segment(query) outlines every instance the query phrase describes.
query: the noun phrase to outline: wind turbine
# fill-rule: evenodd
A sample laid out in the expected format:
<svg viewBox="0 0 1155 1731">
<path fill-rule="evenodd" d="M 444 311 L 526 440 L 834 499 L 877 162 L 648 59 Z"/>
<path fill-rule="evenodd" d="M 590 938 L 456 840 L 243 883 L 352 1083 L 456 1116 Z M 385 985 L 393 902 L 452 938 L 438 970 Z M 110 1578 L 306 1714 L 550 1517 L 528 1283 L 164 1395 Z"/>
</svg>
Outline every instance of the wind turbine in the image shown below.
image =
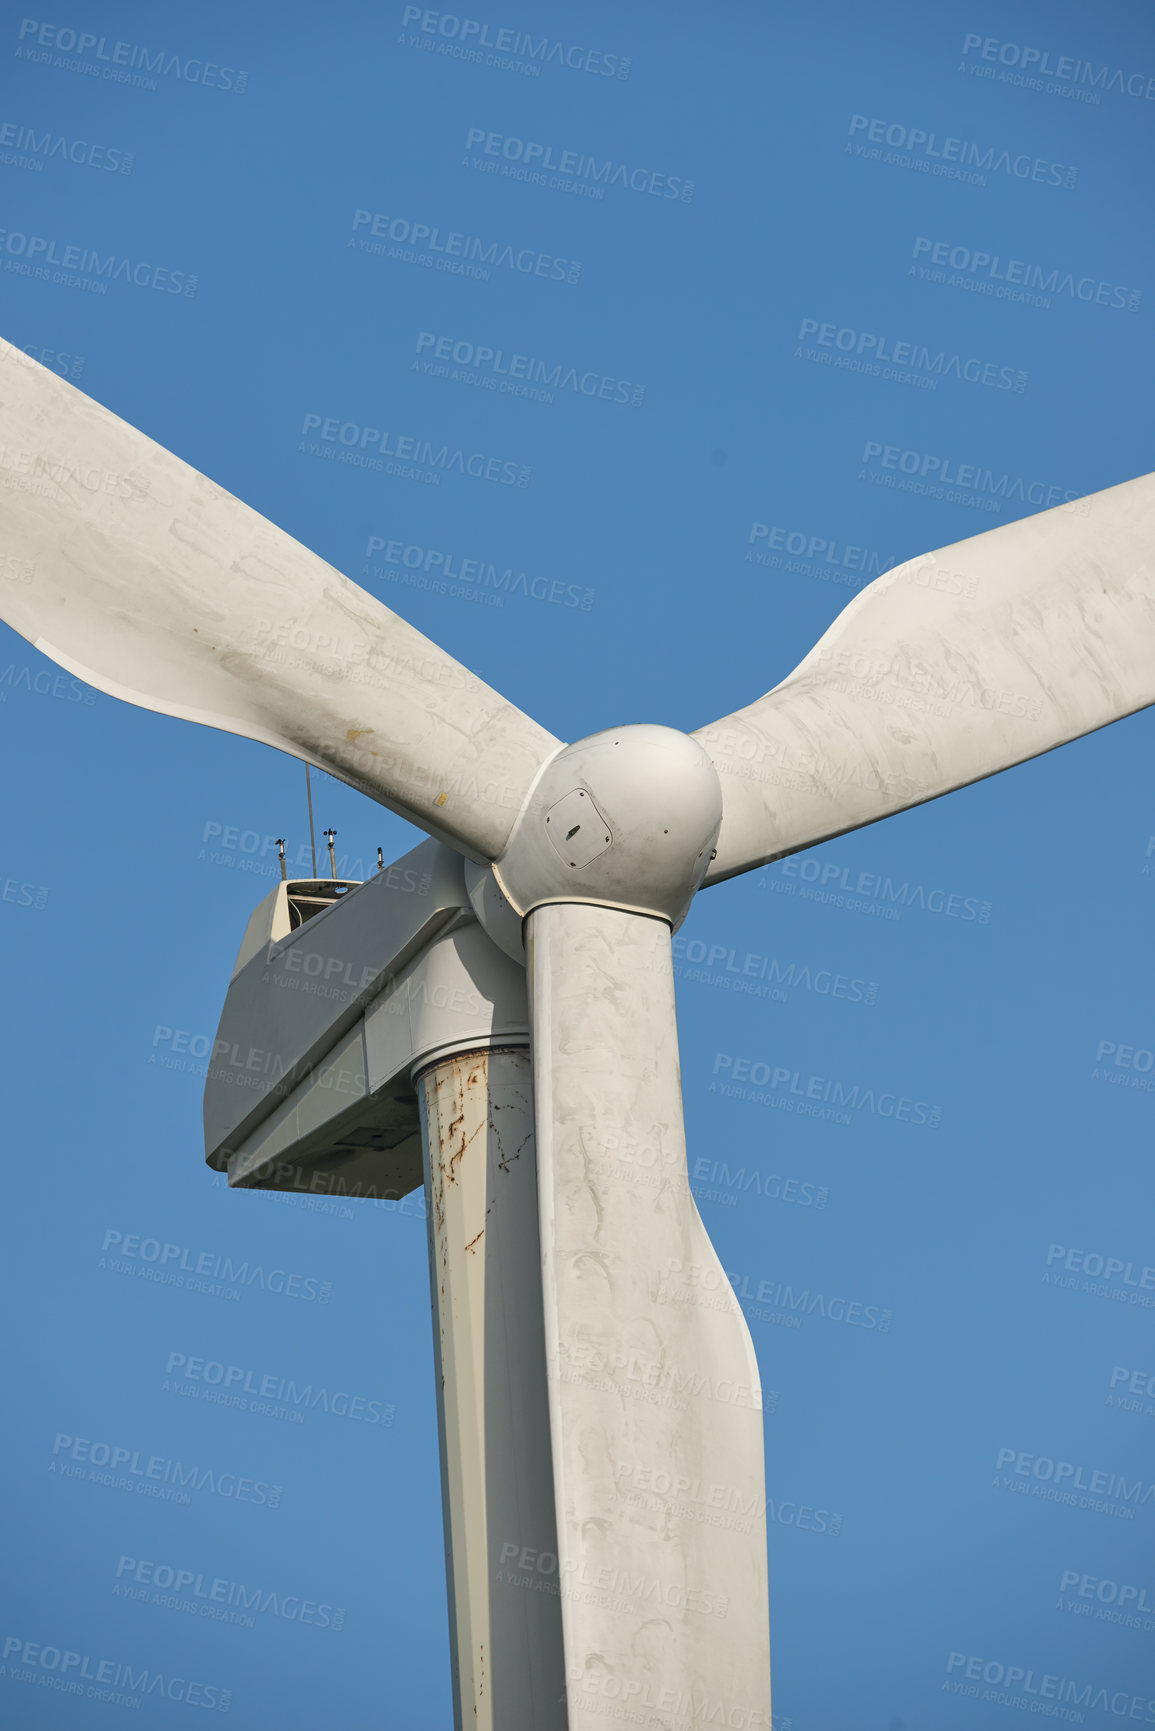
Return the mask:
<svg viewBox="0 0 1155 1731">
<path fill-rule="evenodd" d="M 410 1189 L 419 1116 L 429 1208 L 457 1723 L 516 1731 L 590 1731 L 616 1719 L 666 1728 L 770 1725 L 762 1432 L 757 1365 L 745 1321 L 699 1218 L 687 1182 L 670 942 L 696 891 L 1016 765 L 1155 702 L 1155 475 L 982 534 L 891 570 L 858 594 L 789 678 L 745 708 L 688 736 L 662 726 L 622 725 L 565 746 L 382 605 L 241 502 L 27 356 L 4 344 L 0 365 L 6 443 L 23 450 L 3 497 L 4 548 L 36 571 L 4 604 L 7 621 L 73 675 L 134 704 L 260 740 L 324 769 L 424 829 L 433 840 L 361 887 L 282 884 L 252 916 L 217 1041 L 275 1027 L 287 1068 L 241 1101 L 233 1074 L 205 1090 L 208 1155 L 235 1183 L 276 1185 L 335 1161 Z M 316 955 L 325 974 L 365 959 L 333 999 L 282 990 Z"/>
</svg>

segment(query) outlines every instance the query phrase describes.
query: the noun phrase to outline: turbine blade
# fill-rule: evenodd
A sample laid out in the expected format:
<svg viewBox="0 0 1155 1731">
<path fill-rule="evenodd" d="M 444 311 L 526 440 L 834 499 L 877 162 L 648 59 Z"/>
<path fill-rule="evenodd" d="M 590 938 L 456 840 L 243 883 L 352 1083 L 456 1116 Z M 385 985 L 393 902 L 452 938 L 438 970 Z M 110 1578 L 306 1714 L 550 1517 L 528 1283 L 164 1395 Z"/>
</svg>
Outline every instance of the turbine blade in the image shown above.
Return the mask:
<svg viewBox="0 0 1155 1731">
<path fill-rule="evenodd" d="M 714 883 L 947 793 L 1057 747 L 1155 702 L 1155 475 L 1149 475 L 924 555 L 877 578 L 851 602 L 790 676 L 757 702 L 693 734 L 714 759 L 723 786 L 724 814 L 715 858 L 704 881 Z"/>
<path fill-rule="evenodd" d="M 770 1703 L 763 1441 L 760 1383 L 750 1332 L 688 1190 L 669 929 L 661 920 L 591 905 L 547 904 L 530 913 L 527 929 L 547 1366 L 570 1731 L 600 1731 L 621 1702 L 667 1707 L 671 1723 L 769 1724 Z"/>
<path fill-rule="evenodd" d="M 531 1072 L 529 1050 L 506 1047 L 443 1054 L 418 1075 L 428 1216 L 456 1731 L 566 1731 L 565 1682 L 543 1329 Z"/>
<path fill-rule="evenodd" d="M 325 769 L 481 863 L 500 855 L 527 790 L 559 742 L 413 628 L 276 526 L 31 358 L 0 343 L 0 397 L 7 472 L 0 498 L 0 546 L 32 573 L 29 583 L 4 583 L 0 611 L 9 624 L 67 670 L 109 694 L 140 706 L 259 740 Z"/>
</svg>

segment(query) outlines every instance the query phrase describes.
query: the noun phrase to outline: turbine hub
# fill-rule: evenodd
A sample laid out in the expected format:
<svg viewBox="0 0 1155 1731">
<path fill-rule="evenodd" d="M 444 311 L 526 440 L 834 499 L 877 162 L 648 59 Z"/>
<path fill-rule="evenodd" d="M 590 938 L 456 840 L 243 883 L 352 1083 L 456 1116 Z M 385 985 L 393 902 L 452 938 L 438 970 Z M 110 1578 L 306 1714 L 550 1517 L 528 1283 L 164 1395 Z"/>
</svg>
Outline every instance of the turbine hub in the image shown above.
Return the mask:
<svg viewBox="0 0 1155 1731">
<path fill-rule="evenodd" d="M 501 946 L 508 949 L 521 919 L 536 907 L 549 902 L 583 902 L 654 915 L 679 925 L 711 859 L 722 816 L 722 790 L 711 758 L 692 738 L 669 727 L 634 725 L 600 732 L 561 749 L 541 772 L 516 823 L 504 855 L 490 869 L 471 867 L 466 878 L 478 917 Z M 504 922 L 495 889 L 508 908 Z"/>
</svg>

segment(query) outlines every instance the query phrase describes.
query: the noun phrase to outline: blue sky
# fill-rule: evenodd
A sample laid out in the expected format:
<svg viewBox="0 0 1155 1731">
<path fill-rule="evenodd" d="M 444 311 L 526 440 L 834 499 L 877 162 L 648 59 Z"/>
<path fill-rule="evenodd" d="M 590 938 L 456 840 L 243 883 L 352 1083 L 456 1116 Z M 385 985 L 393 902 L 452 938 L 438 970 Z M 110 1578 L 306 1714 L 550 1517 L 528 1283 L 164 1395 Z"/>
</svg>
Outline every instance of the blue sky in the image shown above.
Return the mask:
<svg viewBox="0 0 1155 1731">
<path fill-rule="evenodd" d="M 349 573 L 562 738 L 631 720 L 692 728 L 730 712 L 783 678 L 856 591 L 860 574 L 1151 469 L 1155 34 L 1146 7 L 479 5 L 468 40 L 561 43 L 529 73 L 459 53 L 464 15 L 344 1 L 310 7 L 91 6 L 3 25 L 3 332 Z M 1073 1680 L 1089 1726 L 1155 1697 L 1154 722 L 1149 712 L 980 785 L 699 897 L 681 934 L 678 989 L 691 1170 L 713 1240 L 745 1298 L 766 1390 L 775 1719 L 792 1731 L 940 1731 L 1016 1723 L 995 1696 L 1006 1667 Z M 447 1726 L 451 1719 L 425 1228 L 408 1210 L 331 1209 L 229 1192 L 202 1165 L 199 1081 L 176 1057 L 214 1027 L 249 910 L 272 884 L 252 837 L 308 835 L 300 765 L 257 745 L 115 704 L 0 631 L 6 836 L 0 856 L 7 1034 L 6 1638 L 195 1679 L 240 1724 Z M 379 1405 L 378 1423 L 244 1413 L 164 1390 L 182 1356 L 337 1381 Z M 463 447 L 529 472 L 525 486 L 432 471 L 422 480 L 335 461 L 325 422 Z M 299 1275 L 300 1296 L 247 1287 L 238 1301 L 142 1280 L 134 1234 Z M 260 1586 L 329 1610 L 306 1626 L 270 1609 L 248 1628 L 152 1602 L 165 1568 Z M 188 1507 L 91 1481 L 78 1455 L 189 1458 L 257 1487 L 246 1498 L 199 1492 Z M 352 867 L 417 839 L 404 823 L 325 777 L 315 778 L 317 825 Z M 0 1717 L 32 1730 L 121 1724 L 126 1708 L 20 1680 L 3 1658 Z M 489 387 L 505 379 L 479 349 L 612 381 L 547 403 Z M 844 1124 L 797 1109 L 812 1076 L 921 1103 L 909 1122 L 863 1107 Z M 1142 1487 L 1120 1514 L 1047 1495 L 1098 1473 Z M 441 269 L 449 234 L 499 243 L 488 276 Z M 785 1511 L 804 1504 L 841 1517 L 837 1533 L 799 1530 Z M 789 1072 L 773 1092 L 734 1079 L 743 1062 Z M 612 159 L 635 185 L 591 183 L 579 161 Z M 155 1695 L 133 1723 L 177 1723 L 186 1710 Z M 890 359 L 902 343 L 945 357 L 938 369 Z"/>
</svg>

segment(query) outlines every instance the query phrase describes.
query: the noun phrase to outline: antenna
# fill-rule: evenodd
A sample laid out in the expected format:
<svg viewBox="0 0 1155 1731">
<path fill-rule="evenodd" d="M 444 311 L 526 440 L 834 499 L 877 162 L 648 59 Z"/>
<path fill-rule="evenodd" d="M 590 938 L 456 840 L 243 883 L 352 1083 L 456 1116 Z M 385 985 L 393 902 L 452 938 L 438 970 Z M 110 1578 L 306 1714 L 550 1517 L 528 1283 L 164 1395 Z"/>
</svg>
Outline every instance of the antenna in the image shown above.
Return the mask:
<svg viewBox="0 0 1155 1731">
<path fill-rule="evenodd" d="M 158 482 L 125 523 L 107 522 L 108 557 L 91 564 L 74 554 L 102 515 L 85 487 L 0 498 L 0 538 L 9 555 L 45 561 L 46 580 L 0 597 L 4 619 L 102 690 L 159 711 L 224 727 L 309 760 L 437 837 L 415 896 L 295 896 L 297 922 L 326 907 L 329 962 L 361 954 L 376 981 L 372 1017 L 397 1005 L 414 1038 L 397 1076 L 425 1093 L 419 1130 L 427 1189 L 457 1724 L 493 1731 L 496 1678 L 502 1731 L 592 1727 L 601 1708 L 660 1687 L 663 1699 L 709 1699 L 767 1725 L 770 1707 L 764 1437 L 751 1335 L 690 1194 L 678 1067 L 672 935 L 698 891 L 1020 764 L 1155 703 L 1155 584 L 1149 562 L 1155 474 L 1105 489 L 1072 515 L 1069 504 L 1000 526 L 888 572 L 859 593 L 801 665 L 761 698 L 689 735 L 658 724 L 615 727 L 564 746 L 427 639 L 414 659 L 411 628 L 356 584 L 335 585 L 331 567 L 55 374 L 0 343 L 0 388 L 13 444 L 36 445 L 51 424 L 54 460 L 87 467 L 114 449 Z M 265 1148 L 317 1163 L 365 1147 L 367 1099 L 341 1104 L 319 1149 L 311 1072 L 320 1036 L 356 1040 L 345 996 L 292 1022 L 301 1045 L 292 1093 L 239 1101 L 211 1155 L 238 1183 L 266 1183 Z M 680 1594 L 655 1645 L 650 1597 L 568 1594 L 544 1644 L 491 1582 L 489 1546 L 539 1505 L 526 1533 L 556 1559 L 557 1577 L 653 1578 L 660 1553 L 671 1581 L 740 1582 L 721 1638 Z M 366 637 L 389 670 L 388 686 L 343 693 L 327 668 L 302 658 L 261 682 L 246 647 L 272 608 L 309 621 L 320 633 Z M 691 1462 L 760 1515 L 715 1527 L 653 1489 L 654 1516 L 639 1515 L 632 1485 L 676 1485 Z M 224 1013 L 245 1042 L 284 1023 L 283 1004 L 253 993 L 255 968 L 240 970 Z M 662 1206 L 615 1167 L 612 1149 L 649 1142 L 658 1124 L 670 1182 Z M 977 689 L 1016 683 L 1019 711 L 925 702 L 926 687 L 953 694 L 960 662 Z M 799 738 L 813 767 L 773 793 L 750 772 Z M 690 1253 L 693 1285 L 727 1296 L 728 1309 L 698 1310 L 661 1279 Z M 512 1008 L 474 1022 L 466 983 L 510 978 Z M 708 1367 L 718 1395 L 669 1405 L 666 1378 Z M 634 1408 L 635 1344 L 642 1341 L 661 1407 Z M 169 498 L 184 498 L 197 487 L 197 535 L 173 538 Z M 485 763 L 507 783 L 500 811 L 472 777 Z M 440 978 L 415 973 L 449 929 Z M 536 1150 L 524 1162 L 496 1158 L 519 1124 L 514 1145 Z M 259 1163 L 240 1167 L 234 1141 L 241 1128 Z M 283 1110 L 297 1112 L 298 1141 L 285 1148 Z M 541 1201 L 510 1174 L 541 1174 Z M 310 842 L 316 871 L 310 765 L 306 765 Z M 918 727 L 900 720 L 897 708 L 918 707 Z M 387 1139 L 400 1129 L 382 1102 Z M 261 560 L 225 555 L 257 545 Z M 106 628 L 130 614 L 131 634 Z"/>
<path fill-rule="evenodd" d="M 287 879 L 287 874 L 285 854 L 285 843 L 284 838 L 277 838 L 276 843 L 280 865 L 282 882 Z"/>
<path fill-rule="evenodd" d="M 316 870 L 315 841 L 313 812 L 311 796 L 310 765 L 306 761 L 305 768 L 309 821 L 309 830 L 312 861 L 312 875 L 315 880 L 317 875 Z"/>
<path fill-rule="evenodd" d="M 337 833 L 335 829 L 330 828 L 323 832 L 326 836 L 328 840 L 328 847 L 330 863 L 330 871 L 331 879 L 336 880 L 336 872 L 334 846 L 334 839 Z"/>
</svg>

